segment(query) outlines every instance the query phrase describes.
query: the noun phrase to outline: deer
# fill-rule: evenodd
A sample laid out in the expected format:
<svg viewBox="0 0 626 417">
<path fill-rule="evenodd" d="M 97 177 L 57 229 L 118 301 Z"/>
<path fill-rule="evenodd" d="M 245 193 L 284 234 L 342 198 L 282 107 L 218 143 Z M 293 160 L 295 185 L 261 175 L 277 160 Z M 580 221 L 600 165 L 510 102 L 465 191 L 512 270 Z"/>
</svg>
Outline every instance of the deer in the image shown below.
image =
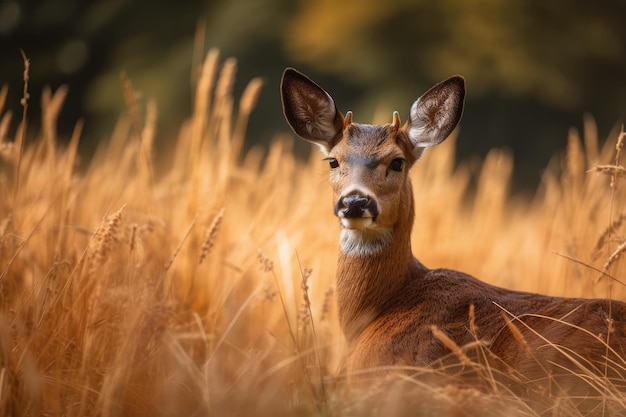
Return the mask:
<svg viewBox="0 0 626 417">
<path fill-rule="evenodd" d="M 293 68 L 285 68 L 281 81 L 281 98 L 284 117 L 295 134 L 319 147 L 329 165 L 329 181 L 333 192 L 334 212 L 339 221 L 339 251 L 336 276 L 337 315 L 349 352 L 345 367 L 347 375 L 357 375 L 367 370 L 383 370 L 392 367 L 440 367 L 448 358 L 468 354 L 473 346 L 479 346 L 492 367 L 503 375 L 524 376 L 549 390 L 570 390 L 576 387 L 578 396 L 589 397 L 601 395 L 593 384 L 584 384 L 590 373 L 609 378 L 609 384 L 623 390 L 626 383 L 626 303 L 611 299 L 564 298 L 500 288 L 458 271 L 446 269 L 429 269 L 413 255 L 411 241 L 414 219 L 414 197 L 409 172 L 427 149 L 443 142 L 461 121 L 465 99 L 465 78 L 455 75 L 431 87 L 412 104 L 406 122 L 402 124 L 398 111 L 393 112 L 391 123 L 382 125 L 354 123 L 352 112 L 341 113 L 330 94 L 305 75 Z"/>
</svg>

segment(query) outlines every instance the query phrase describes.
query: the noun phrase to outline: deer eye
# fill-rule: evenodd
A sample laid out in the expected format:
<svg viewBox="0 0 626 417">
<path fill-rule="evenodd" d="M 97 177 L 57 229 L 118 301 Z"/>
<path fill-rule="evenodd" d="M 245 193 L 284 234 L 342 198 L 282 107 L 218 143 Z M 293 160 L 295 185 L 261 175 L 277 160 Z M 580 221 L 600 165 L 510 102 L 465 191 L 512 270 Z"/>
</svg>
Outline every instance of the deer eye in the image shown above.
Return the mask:
<svg viewBox="0 0 626 417">
<path fill-rule="evenodd" d="M 390 168 L 394 171 L 401 172 L 403 168 L 405 160 L 401 158 L 397 158 L 391 161 Z"/>
<path fill-rule="evenodd" d="M 339 162 L 334 158 L 329 158 L 327 159 L 329 163 L 331 169 L 335 169 L 336 168 L 339 166 Z"/>
</svg>

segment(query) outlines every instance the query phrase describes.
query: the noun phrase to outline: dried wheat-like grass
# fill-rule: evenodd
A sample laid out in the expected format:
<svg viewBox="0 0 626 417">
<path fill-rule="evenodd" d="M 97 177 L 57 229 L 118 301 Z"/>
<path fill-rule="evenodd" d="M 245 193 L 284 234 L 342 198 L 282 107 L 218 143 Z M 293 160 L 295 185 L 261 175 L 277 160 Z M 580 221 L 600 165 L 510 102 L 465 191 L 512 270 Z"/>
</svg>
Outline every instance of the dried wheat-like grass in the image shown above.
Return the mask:
<svg viewBox="0 0 626 417">
<path fill-rule="evenodd" d="M 92 254 L 94 261 L 93 267 L 95 268 L 99 267 L 106 261 L 119 231 L 122 216 L 125 206 L 122 206 L 121 208 L 111 215 L 104 218 L 100 227 L 96 231 L 94 235 L 95 237 L 95 244 L 92 250 Z"/>
<path fill-rule="evenodd" d="M 164 266 L 165 271 L 169 270 L 172 265 L 176 259 L 188 237 L 195 226 L 198 216 L 196 215 L 186 230 L 182 238 L 179 242 L 176 248 L 168 261 Z"/>
<path fill-rule="evenodd" d="M 309 288 L 308 281 L 311 275 L 312 270 L 308 268 L 302 268 L 302 279 L 301 283 L 302 297 L 302 301 L 298 310 L 297 323 L 298 321 L 298 331 L 302 338 L 306 337 L 306 332 L 309 326 L 312 321 L 311 306 L 311 302 L 309 296 Z"/>
<path fill-rule="evenodd" d="M 473 362 L 469 358 L 463 351 L 462 347 L 458 345 L 446 334 L 436 326 L 432 324 L 431 329 L 434 337 L 437 339 L 456 356 L 463 365 L 469 365 Z"/>
<path fill-rule="evenodd" d="M 373 415 L 496 415 L 537 416 L 527 403 L 497 380 L 497 371 L 469 358 L 468 348 L 488 356 L 488 343 L 478 340 L 470 346 L 457 346 L 441 329 L 433 327 L 433 333 L 460 361 L 486 380 L 479 391 L 453 385 L 441 387 L 444 370 L 393 368 L 413 374 L 400 376 L 400 383 L 379 383 L 374 393 L 348 389 L 343 382 L 344 340 L 333 309 L 337 232 L 332 210 L 320 210 L 320 206 L 333 204 L 325 183 L 326 168 L 316 155 L 307 163 L 293 157 L 289 141 L 276 141 L 265 155 L 256 151 L 241 155 L 248 119 L 260 93 L 261 80 L 251 80 L 236 107 L 232 91 L 236 68 L 234 59 L 220 65 L 218 52 L 212 49 L 193 70 L 197 78 L 192 115 L 183 126 L 171 159 L 155 164 L 156 105 L 149 102 L 144 110 L 128 80 L 122 88 L 130 115 L 117 123 L 110 140 L 82 170 L 76 170 L 82 123 L 78 123 L 66 148 L 58 146 L 55 125 L 64 89 L 44 94 L 44 131 L 18 152 L 26 131 L 25 118 L 13 141 L 9 140 L 8 114 L 0 115 L 0 138 L 11 167 L 0 171 L 0 415 L 39 414 L 74 416 L 151 415 Z M 594 280 L 615 249 L 604 260 L 580 261 L 580 253 L 587 254 L 621 240 L 624 216 L 609 217 L 607 178 L 603 175 L 585 175 L 588 167 L 608 160 L 616 148 L 612 144 L 600 150 L 594 123 L 585 118 L 584 139 L 571 133 L 568 158 L 561 172 L 555 163 L 546 171 L 545 189 L 532 200 L 511 197 L 509 187 L 513 159 L 504 152 L 492 151 L 482 165 L 455 164 L 454 137 L 426 155 L 413 172 L 418 222 L 413 236 L 416 255 L 430 267 L 444 266 L 468 271 L 495 285 L 578 296 L 595 291 Z M 196 230 L 197 221 L 208 206 L 217 210 L 205 230 Z M 603 276 L 620 277 L 623 263 L 620 252 Z M 555 416 L 574 410 L 568 398 L 550 405 Z M 613 204 L 617 213 L 624 213 L 624 195 L 616 184 Z M 474 335 L 480 318 L 470 309 L 470 330 Z M 509 317 L 512 334 L 522 325 Z M 616 287 L 611 294 L 624 299 L 626 292 Z M 619 405 L 611 388 L 603 395 Z M 14 176 L 17 162 L 21 160 L 20 177 Z M 555 257 L 553 251 L 567 252 L 567 256 Z M 0 103 L 7 98 L 0 89 Z"/>
<path fill-rule="evenodd" d="M 69 90 L 67 86 L 61 86 L 53 93 L 50 87 L 45 87 L 42 93 L 41 103 L 42 111 L 42 130 L 46 139 L 48 150 L 52 151 L 54 147 L 54 142 L 56 139 L 56 123 L 59 113 L 61 112 L 63 103 L 67 95 Z"/>
<path fill-rule="evenodd" d="M 129 246 L 130 252 L 133 252 L 135 250 L 136 244 L 136 239 L 138 226 L 136 223 L 132 225 L 131 234 L 129 241 Z"/>
<path fill-rule="evenodd" d="M 4 112 L 4 107 L 6 103 L 6 99 L 8 94 L 8 85 L 4 84 L 0 88 L 0 114 Z"/>
<path fill-rule="evenodd" d="M 592 252 L 592 259 L 596 260 L 600 255 L 601 251 L 607 242 L 611 235 L 615 234 L 618 229 L 623 223 L 626 219 L 626 212 L 624 212 L 612 220 L 608 227 L 600 233 L 600 235 L 596 243 Z"/>
<path fill-rule="evenodd" d="M 205 238 L 201 248 L 201 251 L 198 263 L 201 264 L 205 260 L 214 244 L 223 218 L 225 209 L 223 207 L 217 214 L 214 218 L 211 224 L 207 230 Z"/>
<path fill-rule="evenodd" d="M 322 323 L 327 321 L 330 314 L 332 300 L 335 293 L 335 289 L 333 285 L 325 291 L 323 299 L 320 320 Z"/>
<path fill-rule="evenodd" d="M 603 270 L 608 271 L 609 267 L 614 263 L 620 259 L 624 251 L 626 251 L 626 242 L 620 244 L 613 253 L 612 252 L 603 266 Z"/>
<path fill-rule="evenodd" d="M 626 168 L 621 166 L 611 165 L 597 165 L 587 172 L 596 172 L 605 174 L 613 176 L 622 177 L 626 176 Z"/>
<path fill-rule="evenodd" d="M 615 147 L 616 151 L 616 157 L 615 155 L 616 163 L 617 163 L 621 154 L 621 151 L 623 147 L 626 140 L 626 131 L 624 130 L 624 126 L 622 125 L 619 136 L 618 136 Z"/>
<path fill-rule="evenodd" d="M 505 322 L 508 329 L 511 333 L 516 341 L 522 346 L 523 346 L 527 353 L 531 354 L 532 351 L 525 338 L 519 328 L 515 325 L 514 320 L 516 319 L 511 319 L 503 312 L 502 316 Z"/>
<path fill-rule="evenodd" d="M 122 71 L 120 74 L 120 78 L 122 86 L 123 96 L 130 113 L 132 122 L 136 132 L 140 133 L 142 129 L 141 128 L 142 125 L 140 111 L 138 101 L 141 97 L 141 93 L 136 91 L 133 87 L 131 82 L 126 73 Z"/>
<path fill-rule="evenodd" d="M 611 188 L 614 188 L 616 186 L 617 180 L 619 177 L 623 176 L 617 167 L 620 167 L 620 161 L 621 151 L 623 147 L 624 140 L 626 139 L 626 132 L 624 132 L 623 125 L 621 131 L 618 137 L 616 142 L 615 149 L 615 158 L 614 167 L 617 169 L 613 171 L 611 179 Z"/>
<path fill-rule="evenodd" d="M 245 136 L 249 118 L 254 108 L 255 107 L 263 85 L 263 81 L 259 78 L 255 78 L 248 83 L 242 95 L 239 105 L 239 109 L 230 145 L 231 149 L 231 158 L 240 155 L 245 140 Z M 230 163 L 237 163 L 234 160 Z"/>
<path fill-rule="evenodd" d="M 22 118 L 17 136 L 16 147 L 16 160 L 14 178 L 15 178 L 14 183 L 13 199 L 15 200 L 20 187 L 20 177 L 24 144 L 26 135 L 26 124 L 28 109 L 28 101 L 30 97 L 28 90 L 30 71 L 30 62 L 23 50 L 21 52 L 24 64 L 23 81 L 23 93 L 20 102 L 23 109 Z"/>
</svg>

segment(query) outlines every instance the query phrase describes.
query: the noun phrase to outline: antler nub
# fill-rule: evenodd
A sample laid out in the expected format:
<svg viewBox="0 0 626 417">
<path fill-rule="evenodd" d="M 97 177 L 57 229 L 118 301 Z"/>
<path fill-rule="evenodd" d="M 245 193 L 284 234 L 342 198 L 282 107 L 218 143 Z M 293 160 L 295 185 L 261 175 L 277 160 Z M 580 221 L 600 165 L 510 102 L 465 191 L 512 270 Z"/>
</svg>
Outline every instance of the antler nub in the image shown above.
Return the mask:
<svg viewBox="0 0 626 417">
<path fill-rule="evenodd" d="M 395 112 L 394 110 L 392 118 L 393 119 L 391 127 L 396 130 L 400 128 L 401 122 L 399 114 L 396 110 Z"/>
<path fill-rule="evenodd" d="M 352 124 L 352 112 L 350 111 L 348 111 L 345 116 L 344 119 L 344 127 L 346 127 L 351 124 Z"/>
</svg>

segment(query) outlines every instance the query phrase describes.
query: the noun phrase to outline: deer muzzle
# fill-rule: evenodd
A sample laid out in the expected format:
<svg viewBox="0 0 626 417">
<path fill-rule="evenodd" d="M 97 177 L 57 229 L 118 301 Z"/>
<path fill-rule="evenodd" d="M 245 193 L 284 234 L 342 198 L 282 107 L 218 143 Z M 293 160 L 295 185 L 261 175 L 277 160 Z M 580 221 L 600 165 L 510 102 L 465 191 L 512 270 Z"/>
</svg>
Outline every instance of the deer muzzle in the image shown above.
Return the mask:
<svg viewBox="0 0 626 417">
<path fill-rule="evenodd" d="M 377 204 L 374 198 L 361 194 L 351 194 L 349 195 L 340 197 L 337 202 L 335 208 L 335 213 L 341 220 L 343 226 L 350 229 L 363 228 L 368 226 L 375 221 L 379 213 Z"/>
</svg>

